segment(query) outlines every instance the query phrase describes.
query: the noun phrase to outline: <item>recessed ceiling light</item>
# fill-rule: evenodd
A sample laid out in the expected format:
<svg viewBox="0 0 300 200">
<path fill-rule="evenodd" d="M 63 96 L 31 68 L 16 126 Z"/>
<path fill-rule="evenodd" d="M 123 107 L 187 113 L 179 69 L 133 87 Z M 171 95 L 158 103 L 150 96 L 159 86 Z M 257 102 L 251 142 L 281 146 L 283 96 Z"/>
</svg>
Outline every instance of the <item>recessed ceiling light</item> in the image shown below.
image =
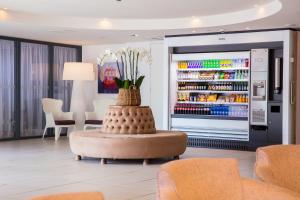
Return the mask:
<svg viewBox="0 0 300 200">
<path fill-rule="evenodd" d="M 5 10 L 8 10 L 8 8 L 6 7 L 2 8 Z"/>
<path fill-rule="evenodd" d="M 219 32 L 224 32 L 226 30 L 224 29 L 219 29 Z"/>
<path fill-rule="evenodd" d="M 249 27 L 244 28 L 247 30 L 248 30 L 252 29 Z"/>
<path fill-rule="evenodd" d="M 197 31 L 196 30 L 192 30 L 192 33 L 196 33 Z"/>
<path fill-rule="evenodd" d="M 133 37 L 138 37 L 139 35 L 135 33 L 134 33 L 129 36 Z"/>
</svg>

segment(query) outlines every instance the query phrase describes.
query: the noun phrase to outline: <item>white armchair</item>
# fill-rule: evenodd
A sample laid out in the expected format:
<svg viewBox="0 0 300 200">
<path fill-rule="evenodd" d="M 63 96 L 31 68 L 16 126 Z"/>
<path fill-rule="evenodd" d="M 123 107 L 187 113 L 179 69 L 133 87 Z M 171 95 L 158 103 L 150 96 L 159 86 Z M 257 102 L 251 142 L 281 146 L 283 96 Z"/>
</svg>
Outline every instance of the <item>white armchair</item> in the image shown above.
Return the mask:
<svg viewBox="0 0 300 200">
<path fill-rule="evenodd" d="M 94 112 L 86 112 L 85 115 L 85 122 L 84 129 L 85 131 L 88 127 L 101 128 L 103 124 L 103 119 L 107 110 L 110 105 L 114 105 L 115 104 L 115 100 L 113 99 L 101 99 L 97 100 L 94 100 L 93 103 L 94 108 Z"/>
<path fill-rule="evenodd" d="M 63 102 L 64 101 L 55 99 L 47 98 L 43 98 L 42 101 L 43 110 L 45 114 L 46 118 L 46 123 L 43 135 L 43 139 L 49 127 L 50 128 L 55 128 L 55 140 L 58 140 L 60 136 L 61 130 L 61 128 L 68 128 L 72 127 L 76 124 L 75 123 L 72 112 L 63 112 L 62 110 Z"/>
</svg>

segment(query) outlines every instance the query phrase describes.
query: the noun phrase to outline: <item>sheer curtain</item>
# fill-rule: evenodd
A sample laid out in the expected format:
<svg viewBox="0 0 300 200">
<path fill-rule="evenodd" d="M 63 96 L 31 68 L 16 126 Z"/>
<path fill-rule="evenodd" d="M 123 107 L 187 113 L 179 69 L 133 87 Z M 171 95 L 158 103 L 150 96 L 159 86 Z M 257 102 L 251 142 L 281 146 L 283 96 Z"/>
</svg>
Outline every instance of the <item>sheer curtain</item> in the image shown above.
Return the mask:
<svg viewBox="0 0 300 200">
<path fill-rule="evenodd" d="M 6 138 L 10 138 L 14 137 L 14 42 L 6 40 L 0 40 L 0 139 Z"/>
<path fill-rule="evenodd" d="M 77 60 L 77 50 L 74 48 L 63 47 L 55 46 L 54 49 L 54 58 L 53 79 L 53 90 L 54 98 L 63 100 L 64 104 L 63 105 L 63 110 L 67 112 L 70 108 L 71 95 L 72 91 L 72 81 L 63 81 L 62 78 L 64 63 L 67 62 L 76 62 Z"/>
<path fill-rule="evenodd" d="M 22 137 L 42 135 L 44 118 L 43 112 L 42 110 L 41 99 L 48 96 L 48 76 L 49 71 L 48 60 L 48 46 L 39 44 L 27 43 L 21 43 L 21 135 Z"/>
</svg>

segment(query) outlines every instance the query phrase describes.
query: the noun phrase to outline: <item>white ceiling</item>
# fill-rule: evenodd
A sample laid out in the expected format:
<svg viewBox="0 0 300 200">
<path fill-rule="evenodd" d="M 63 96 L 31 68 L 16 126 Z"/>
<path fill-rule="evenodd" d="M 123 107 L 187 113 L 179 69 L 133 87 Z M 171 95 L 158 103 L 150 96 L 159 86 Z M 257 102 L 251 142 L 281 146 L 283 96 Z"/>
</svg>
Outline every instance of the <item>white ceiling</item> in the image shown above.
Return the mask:
<svg viewBox="0 0 300 200">
<path fill-rule="evenodd" d="M 115 43 L 150 40 L 162 38 L 167 34 L 186 34 L 207 32 L 230 31 L 254 29 L 261 29 L 287 27 L 299 27 L 300 23 L 300 0 L 217 0 L 123 0 L 119 2 L 115 0 L 0 0 L 0 35 L 26 38 L 31 39 L 72 44 L 94 44 Z M 132 37 L 131 34 L 138 34 L 138 37 Z"/>
<path fill-rule="evenodd" d="M 9 7 L 16 11 L 21 11 L 31 13 L 78 17 L 107 18 L 173 18 L 203 15 L 212 15 L 221 13 L 237 11 L 246 9 L 256 4 L 263 4 L 273 1 L 271 0 L 227 0 L 226 3 L 219 0 L 173 0 L 124 0 L 120 1 L 112 0 L 1 0 L 0 3 L 3 6 Z"/>
</svg>

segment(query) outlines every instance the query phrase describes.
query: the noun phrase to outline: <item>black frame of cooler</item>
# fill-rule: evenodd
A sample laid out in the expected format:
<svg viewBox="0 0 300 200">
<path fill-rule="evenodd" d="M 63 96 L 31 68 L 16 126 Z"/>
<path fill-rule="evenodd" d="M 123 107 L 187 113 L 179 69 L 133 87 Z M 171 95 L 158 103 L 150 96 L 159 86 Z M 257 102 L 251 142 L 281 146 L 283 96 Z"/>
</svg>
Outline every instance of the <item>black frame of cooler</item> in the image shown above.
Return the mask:
<svg viewBox="0 0 300 200">
<path fill-rule="evenodd" d="M 282 93 L 275 95 L 273 92 L 274 88 L 273 81 L 273 76 L 269 76 L 269 91 L 268 108 L 268 116 L 274 120 L 274 123 L 269 123 L 268 126 L 251 126 L 249 121 L 249 141 L 222 140 L 218 139 L 214 139 L 198 138 L 194 136 L 189 136 L 188 142 L 188 146 L 195 147 L 199 147 L 227 149 L 247 150 L 254 151 L 259 147 L 264 146 L 276 144 L 282 144 Z M 169 48 L 169 52 L 173 54 L 205 53 L 231 52 L 250 51 L 252 49 L 256 49 L 265 48 L 270 50 L 269 58 L 271 62 L 269 64 L 269 74 L 274 73 L 274 69 L 270 66 L 274 66 L 273 60 L 275 54 L 282 54 L 283 48 L 283 44 L 282 40 L 277 42 L 248 43 L 238 44 L 214 45 L 192 46 L 186 46 Z M 181 114 L 171 114 L 170 117 L 183 118 L 217 119 L 245 120 L 245 118 L 236 117 L 230 118 L 227 116 L 215 116 L 191 114 Z M 281 70 L 283 73 L 283 67 Z M 251 106 L 251 101 L 249 105 Z"/>
</svg>

